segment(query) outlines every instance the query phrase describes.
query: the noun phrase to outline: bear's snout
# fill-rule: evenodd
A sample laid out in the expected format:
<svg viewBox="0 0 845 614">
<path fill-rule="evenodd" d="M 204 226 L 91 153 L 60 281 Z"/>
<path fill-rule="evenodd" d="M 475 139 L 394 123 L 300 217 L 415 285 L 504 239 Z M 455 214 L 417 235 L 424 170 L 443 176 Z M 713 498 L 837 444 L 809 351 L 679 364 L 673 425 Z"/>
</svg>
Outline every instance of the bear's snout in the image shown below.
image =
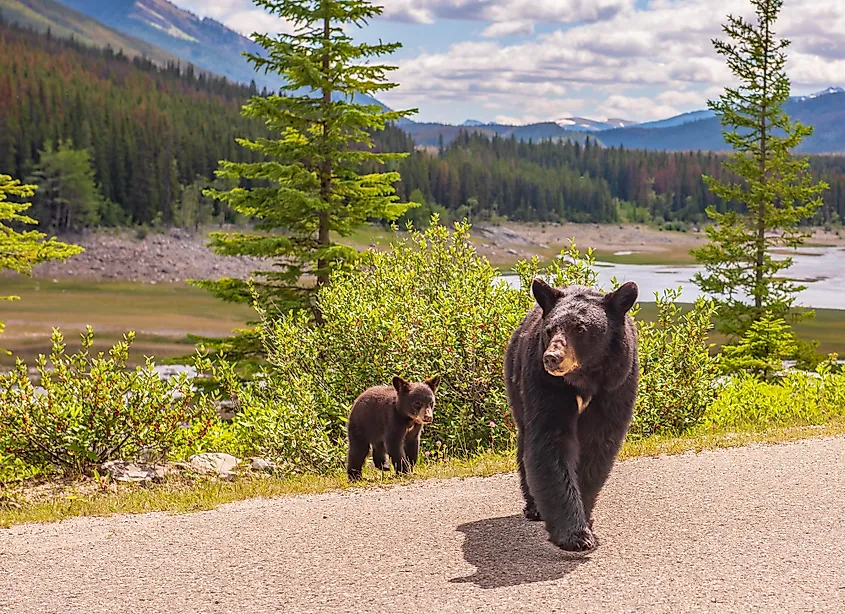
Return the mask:
<svg viewBox="0 0 845 614">
<path fill-rule="evenodd" d="M 544 353 L 543 358 L 543 364 L 544 368 L 550 375 L 559 376 L 564 376 L 570 373 L 579 367 L 579 362 L 571 345 L 559 336 L 555 336 Z"/>
<path fill-rule="evenodd" d="M 423 424 L 429 424 L 433 422 L 433 409 L 429 406 L 424 409 L 422 417 Z"/>
<path fill-rule="evenodd" d="M 543 359 L 544 366 L 546 370 L 552 372 L 557 370 L 559 366 L 562 359 L 562 353 L 558 352 L 545 352 Z"/>
</svg>

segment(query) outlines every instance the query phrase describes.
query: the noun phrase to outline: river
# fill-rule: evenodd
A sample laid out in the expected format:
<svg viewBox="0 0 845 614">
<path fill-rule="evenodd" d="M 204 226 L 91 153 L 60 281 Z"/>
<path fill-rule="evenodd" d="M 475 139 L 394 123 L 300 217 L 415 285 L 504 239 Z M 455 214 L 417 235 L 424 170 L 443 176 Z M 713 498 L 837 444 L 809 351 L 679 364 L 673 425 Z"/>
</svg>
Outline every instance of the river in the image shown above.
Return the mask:
<svg viewBox="0 0 845 614">
<path fill-rule="evenodd" d="M 785 274 L 808 288 L 799 294 L 796 304 L 804 307 L 822 309 L 845 309 L 845 248 L 819 248 L 803 247 L 793 257 L 793 265 Z M 703 269 L 698 266 L 616 264 L 597 261 L 596 265 L 599 275 L 599 282 L 602 287 L 609 288 L 611 279 L 615 276 L 620 282 L 634 281 L 639 285 L 641 302 L 650 302 L 655 293 L 659 293 L 668 288 L 682 288 L 680 302 L 691 303 L 702 294 L 692 281 L 695 274 Z M 519 285 L 519 280 L 513 275 L 505 275 L 511 285 Z"/>
</svg>

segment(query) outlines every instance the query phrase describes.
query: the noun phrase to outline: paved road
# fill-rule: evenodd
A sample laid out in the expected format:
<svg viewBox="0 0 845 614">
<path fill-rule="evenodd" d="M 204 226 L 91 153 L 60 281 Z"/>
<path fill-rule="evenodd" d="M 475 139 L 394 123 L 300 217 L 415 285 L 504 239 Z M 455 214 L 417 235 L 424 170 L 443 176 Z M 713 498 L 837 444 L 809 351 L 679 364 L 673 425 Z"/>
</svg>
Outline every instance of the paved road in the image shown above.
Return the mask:
<svg viewBox="0 0 845 614">
<path fill-rule="evenodd" d="M 560 552 L 547 542 L 541 524 L 523 521 L 516 476 L 434 482 L 386 490 L 237 503 L 214 511 L 178 516 L 156 514 L 106 519 L 75 519 L 61 524 L 0 529 L 0 612 L 5 613 L 324 613 L 552 613 L 815 612 L 845 612 L 845 439 L 826 439 L 772 447 L 754 447 L 621 463 L 611 478 L 595 514 L 600 547 L 586 558 Z"/>
</svg>

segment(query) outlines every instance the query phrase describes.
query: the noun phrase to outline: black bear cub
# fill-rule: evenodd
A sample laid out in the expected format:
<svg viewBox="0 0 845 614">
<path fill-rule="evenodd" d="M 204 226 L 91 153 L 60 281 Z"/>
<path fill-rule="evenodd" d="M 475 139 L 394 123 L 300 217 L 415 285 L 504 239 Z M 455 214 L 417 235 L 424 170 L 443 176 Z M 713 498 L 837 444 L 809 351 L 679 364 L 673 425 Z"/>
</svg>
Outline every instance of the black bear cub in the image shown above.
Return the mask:
<svg viewBox="0 0 845 614">
<path fill-rule="evenodd" d="M 584 286 L 553 288 L 538 278 L 533 281 L 532 292 L 538 303 L 511 337 L 506 356 L 505 373 L 508 395 L 517 430 L 517 461 L 525 504 L 524 515 L 531 520 L 544 520 L 552 543 L 568 551 L 592 550 L 596 545 L 591 516 L 597 496 L 608 477 L 631 422 L 639 378 L 636 329 L 629 312 L 638 297 L 638 287 L 631 281 L 608 295 Z"/>
<path fill-rule="evenodd" d="M 354 402 L 347 425 L 349 444 L 347 468 L 349 481 L 360 480 L 363 466 L 371 447 L 375 467 L 384 471 L 389 471 L 388 454 L 397 473 L 409 473 L 418 460 L 421 433 L 424 425 L 432 423 L 436 391 L 441 379 L 439 375 L 421 383 L 411 383 L 396 375 L 392 380 L 393 386 L 378 386 L 367 389 Z"/>
</svg>

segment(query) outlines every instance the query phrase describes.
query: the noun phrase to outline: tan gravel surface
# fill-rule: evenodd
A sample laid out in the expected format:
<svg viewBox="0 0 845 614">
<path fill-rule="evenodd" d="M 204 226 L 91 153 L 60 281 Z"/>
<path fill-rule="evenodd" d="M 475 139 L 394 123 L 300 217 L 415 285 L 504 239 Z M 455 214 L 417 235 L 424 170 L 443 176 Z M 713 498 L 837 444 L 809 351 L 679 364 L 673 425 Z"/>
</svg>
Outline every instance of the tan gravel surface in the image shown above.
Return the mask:
<svg viewBox="0 0 845 614">
<path fill-rule="evenodd" d="M 424 483 L 390 489 L 236 503 L 214 511 L 177 516 L 155 514 L 103 519 L 74 519 L 61 524 L 17 527 L 0 532 L 0 613 L 235 613 L 504 612 L 759 613 L 845 612 L 845 439 L 825 439 L 771 447 L 752 447 L 619 463 L 597 507 L 595 527 L 601 543 L 595 552 L 582 558 L 560 552 L 547 542 L 541 524 L 524 522 L 515 475 Z"/>
</svg>

